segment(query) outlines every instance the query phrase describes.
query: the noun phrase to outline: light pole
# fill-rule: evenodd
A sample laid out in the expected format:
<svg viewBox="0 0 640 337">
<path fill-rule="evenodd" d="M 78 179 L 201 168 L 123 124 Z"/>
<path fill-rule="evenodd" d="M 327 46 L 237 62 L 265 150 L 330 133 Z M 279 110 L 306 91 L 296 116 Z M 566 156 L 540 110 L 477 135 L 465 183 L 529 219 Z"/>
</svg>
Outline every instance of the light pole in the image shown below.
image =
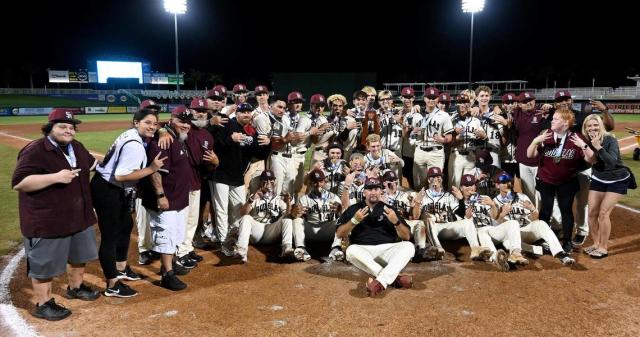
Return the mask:
<svg viewBox="0 0 640 337">
<path fill-rule="evenodd" d="M 462 9 L 464 13 L 471 13 L 471 32 L 470 36 L 469 69 L 469 77 L 468 82 L 469 90 L 472 86 L 472 65 L 473 43 L 473 34 L 474 18 L 474 14 L 483 10 L 485 2 L 485 0 L 462 0 Z"/>
<path fill-rule="evenodd" d="M 174 15 L 175 44 L 175 49 L 176 71 L 176 91 L 179 92 L 180 88 L 180 75 L 179 71 L 178 50 L 178 39 L 177 16 L 179 14 L 185 14 L 187 10 L 187 0 L 164 0 L 164 7 L 166 11 Z"/>
</svg>

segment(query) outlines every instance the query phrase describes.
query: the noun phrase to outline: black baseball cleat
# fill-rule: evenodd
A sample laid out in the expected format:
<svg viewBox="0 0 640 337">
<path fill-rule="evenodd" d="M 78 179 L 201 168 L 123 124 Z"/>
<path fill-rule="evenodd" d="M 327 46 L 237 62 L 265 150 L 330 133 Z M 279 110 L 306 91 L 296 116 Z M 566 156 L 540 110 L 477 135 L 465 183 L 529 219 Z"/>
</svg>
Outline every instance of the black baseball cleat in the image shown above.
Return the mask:
<svg viewBox="0 0 640 337">
<path fill-rule="evenodd" d="M 184 255 L 184 256 L 177 258 L 175 263 L 187 269 L 192 269 L 196 267 L 198 263 L 190 259 L 188 255 Z"/>
<path fill-rule="evenodd" d="M 186 284 L 179 279 L 173 271 L 169 271 L 162 276 L 161 282 L 161 286 L 165 288 L 173 291 L 177 291 L 184 290 L 187 286 Z"/>
<path fill-rule="evenodd" d="M 584 235 L 576 235 L 573 240 L 572 242 L 574 246 L 582 246 L 586 240 L 586 236 Z"/>
<path fill-rule="evenodd" d="M 570 254 L 572 253 L 573 249 L 574 248 L 572 243 L 571 240 L 566 240 L 562 245 L 562 247 L 565 253 Z"/>
<path fill-rule="evenodd" d="M 139 294 L 138 293 L 138 292 L 127 285 L 119 281 L 116 281 L 115 285 L 113 287 L 105 289 L 104 295 L 108 297 L 117 297 L 126 298 L 133 297 Z"/>
<path fill-rule="evenodd" d="M 139 253 L 138 263 L 141 265 L 146 265 L 150 264 L 153 260 L 152 252 L 150 251 L 145 251 Z"/>
<path fill-rule="evenodd" d="M 78 299 L 86 301 L 93 301 L 97 299 L 100 295 L 99 290 L 94 290 L 87 286 L 82 283 L 78 288 L 72 289 L 68 286 L 64 297 L 68 299 Z"/>
<path fill-rule="evenodd" d="M 202 256 L 197 254 L 195 251 L 190 251 L 187 255 L 189 259 L 190 259 L 195 262 L 199 262 L 203 261 L 203 257 Z"/>
<path fill-rule="evenodd" d="M 127 265 L 124 270 L 120 271 L 118 271 L 117 279 L 122 280 L 128 280 L 133 281 L 140 280 L 143 278 L 138 274 L 136 273 L 131 270 L 130 266 Z"/>
<path fill-rule="evenodd" d="M 63 306 L 56 303 L 53 297 L 50 300 L 42 304 L 43 305 L 36 304 L 36 308 L 31 314 L 35 317 L 51 321 L 56 321 L 61 320 L 71 315 L 71 311 Z"/>
</svg>

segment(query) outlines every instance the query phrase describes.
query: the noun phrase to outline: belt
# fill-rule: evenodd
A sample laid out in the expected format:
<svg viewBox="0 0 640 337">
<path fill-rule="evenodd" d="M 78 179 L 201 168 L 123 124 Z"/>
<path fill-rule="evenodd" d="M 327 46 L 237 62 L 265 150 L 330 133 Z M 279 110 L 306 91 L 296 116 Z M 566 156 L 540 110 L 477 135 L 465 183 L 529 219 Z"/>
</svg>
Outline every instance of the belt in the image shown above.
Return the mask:
<svg viewBox="0 0 640 337">
<path fill-rule="evenodd" d="M 286 158 L 292 158 L 292 154 L 290 154 L 279 152 L 272 152 L 272 155 L 277 155 L 275 156 L 279 155 Z"/>
<path fill-rule="evenodd" d="M 316 146 L 315 151 L 323 151 L 324 149 L 324 147 L 317 147 Z"/>
<path fill-rule="evenodd" d="M 420 149 L 423 151 L 429 152 L 435 150 L 439 150 L 443 149 L 443 146 L 431 146 L 425 147 L 421 146 Z"/>
</svg>

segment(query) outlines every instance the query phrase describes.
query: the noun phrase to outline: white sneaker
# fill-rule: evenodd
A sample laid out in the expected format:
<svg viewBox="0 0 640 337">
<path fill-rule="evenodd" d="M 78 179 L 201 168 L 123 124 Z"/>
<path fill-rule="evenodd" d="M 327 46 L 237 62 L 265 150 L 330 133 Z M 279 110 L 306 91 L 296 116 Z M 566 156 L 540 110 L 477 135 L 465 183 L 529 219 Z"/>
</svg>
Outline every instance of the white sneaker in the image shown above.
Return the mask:
<svg viewBox="0 0 640 337">
<path fill-rule="evenodd" d="M 310 254 L 306 251 L 305 247 L 299 247 L 294 250 L 294 256 L 297 260 L 302 261 L 307 261 L 311 259 L 311 258 Z"/>
<path fill-rule="evenodd" d="M 345 255 L 342 251 L 340 247 L 333 247 L 329 255 L 329 258 L 334 261 L 344 261 L 345 257 Z"/>
</svg>

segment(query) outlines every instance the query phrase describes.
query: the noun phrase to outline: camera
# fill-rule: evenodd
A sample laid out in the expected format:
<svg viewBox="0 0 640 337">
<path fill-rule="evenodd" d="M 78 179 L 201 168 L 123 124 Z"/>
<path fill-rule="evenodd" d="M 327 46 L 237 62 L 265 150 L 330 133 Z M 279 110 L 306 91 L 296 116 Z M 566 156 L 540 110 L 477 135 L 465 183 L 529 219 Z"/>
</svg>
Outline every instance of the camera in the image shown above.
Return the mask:
<svg viewBox="0 0 640 337">
<path fill-rule="evenodd" d="M 135 187 L 131 187 L 129 188 L 125 188 L 124 192 L 125 198 L 125 204 L 127 208 L 127 212 L 131 214 L 135 212 L 137 195 L 137 191 Z"/>
</svg>

